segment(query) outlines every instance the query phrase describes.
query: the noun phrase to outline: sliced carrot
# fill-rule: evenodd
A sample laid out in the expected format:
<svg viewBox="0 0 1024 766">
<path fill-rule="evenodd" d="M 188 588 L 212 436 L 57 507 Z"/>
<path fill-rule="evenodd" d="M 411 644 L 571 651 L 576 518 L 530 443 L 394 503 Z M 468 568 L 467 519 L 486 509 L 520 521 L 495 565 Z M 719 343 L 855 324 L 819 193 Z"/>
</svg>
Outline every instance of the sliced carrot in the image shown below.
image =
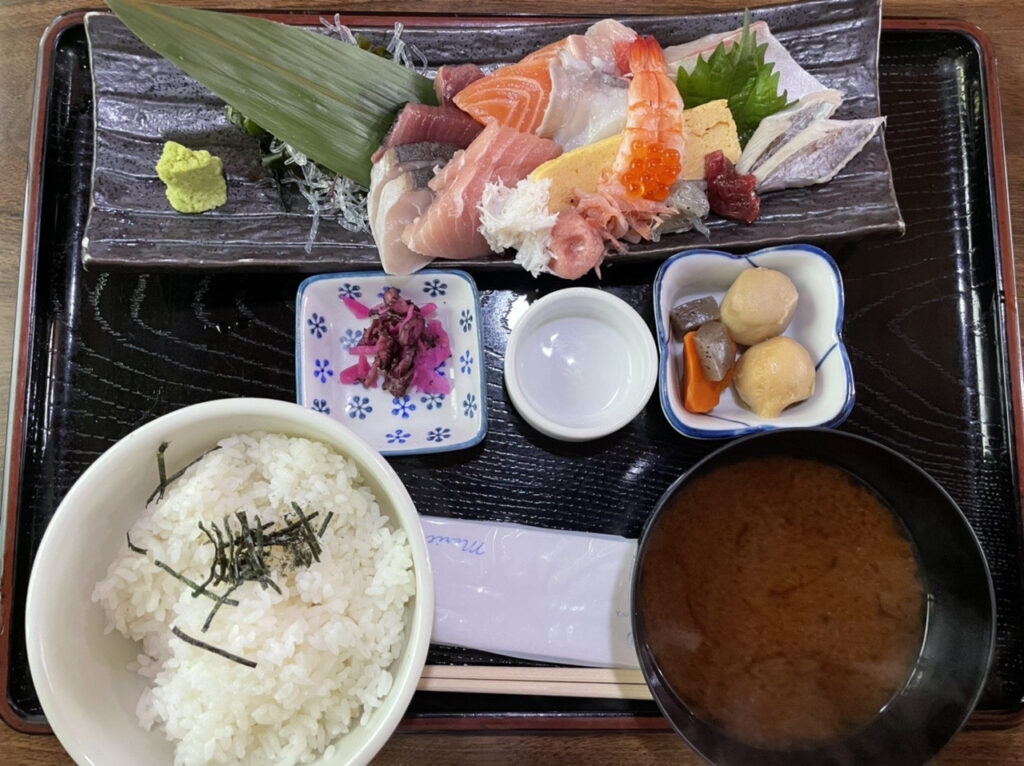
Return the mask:
<svg viewBox="0 0 1024 766">
<path fill-rule="evenodd" d="M 704 372 L 699 357 L 695 339 L 696 331 L 690 331 L 684 335 L 684 367 L 682 379 L 683 407 L 693 413 L 708 413 L 719 403 L 721 394 L 730 384 L 734 367 L 730 369 L 721 381 L 716 382 L 709 379 Z"/>
</svg>

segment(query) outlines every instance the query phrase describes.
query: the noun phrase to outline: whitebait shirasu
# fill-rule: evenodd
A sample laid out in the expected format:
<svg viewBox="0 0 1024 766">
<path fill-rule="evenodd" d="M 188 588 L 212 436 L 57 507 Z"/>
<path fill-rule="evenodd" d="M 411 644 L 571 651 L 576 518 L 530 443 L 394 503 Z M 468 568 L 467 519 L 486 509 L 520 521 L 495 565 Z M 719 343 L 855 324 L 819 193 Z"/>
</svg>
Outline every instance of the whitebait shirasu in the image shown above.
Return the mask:
<svg viewBox="0 0 1024 766">
<path fill-rule="evenodd" d="M 286 165 L 295 167 L 299 172 L 290 177 L 282 179 L 282 183 L 294 184 L 302 196 L 306 199 L 312 218 L 305 245 L 306 252 L 310 252 L 317 236 L 321 219 L 324 215 L 333 215 L 338 223 L 347 231 L 369 233 L 367 206 L 367 189 L 358 183 L 323 168 L 283 141 L 273 139 L 270 152 L 281 152 Z M 396 22 L 383 49 L 396 63 L 423 74 L 428 71 L 427 57 L 415 46 L 402 40 L 404 25 Z M 324 31 L 346 43 L 359 45 L 360 41 L 348 26 L 342 24 L 340 14 L 335 14 L 332 21 L 321 17 L 320 22 Z"/>
</svg>

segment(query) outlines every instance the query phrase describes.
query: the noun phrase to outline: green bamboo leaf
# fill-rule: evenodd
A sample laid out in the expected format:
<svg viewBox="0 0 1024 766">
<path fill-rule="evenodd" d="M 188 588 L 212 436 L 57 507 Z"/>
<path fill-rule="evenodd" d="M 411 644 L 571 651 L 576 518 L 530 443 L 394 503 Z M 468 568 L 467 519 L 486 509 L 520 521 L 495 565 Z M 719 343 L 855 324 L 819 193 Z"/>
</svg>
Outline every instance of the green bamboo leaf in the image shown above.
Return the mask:
<svg viewBox="0 0 1024 766">
<path fill-rule="evenodd" d="M 320 164 L 363 185 L 369 185 L 370 156 L 380 144 L 401 106 L 410 101 L 437 103 L 431 80 L 398 64 L 351 45 L 308 30 L 243 15 L 153 4 L 134 0 L 106 0 L 109 7 L 146 44 L 262 127 Z"/>
</svg>

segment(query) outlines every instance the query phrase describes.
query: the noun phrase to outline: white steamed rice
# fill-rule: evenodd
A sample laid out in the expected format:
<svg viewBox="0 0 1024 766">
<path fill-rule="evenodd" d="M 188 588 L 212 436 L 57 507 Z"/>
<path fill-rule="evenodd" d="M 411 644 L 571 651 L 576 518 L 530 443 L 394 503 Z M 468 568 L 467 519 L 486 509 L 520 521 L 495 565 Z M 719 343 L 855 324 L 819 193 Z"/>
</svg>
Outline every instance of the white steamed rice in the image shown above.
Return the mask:
<svg viewBox="0 0 1024 766">
<path fill-rule="evenodd" d="M 175 746 L 175 765 L 243 763 L 249 765 L 306 763 L 329 751 L 331 741 L 365 720 L 393 685 L 388 668 L 401 652 L 405 635 L 404 607 L 415 591 L 411 550 L 404 531 L 393 529 L 359 476 L 356 465 L 319 442 L 273 434 L 256 433 L 231 436 L 169 486 L 162 500 L 152 502 L 129 532 L 134 545 L 147 550 L 146 556 L 124 548 L 92 596 L 106 609 L 110 627 L 143 644 L 136 669 L 151 681 L 136 707 L 143 727 L 161 726 Z M 215 551 L 197 524 L 221 521 L 241 510 L 266 522 L 294 518 L 290 503 L 296 502 L 306 515 L 320 512 L 311 525 L 317 532 L 328 511 L 335 512 L 321 540 L 320 562 L 272 575 L 283 594 L 249 581 L 231 595 L 241 603 L 221 606 L 207 632 L 200 631 L 213 603 L 153 564 L 157 559 L 196 582 L 205 581 Z M 258 664 L 253 669 L 184 642 L 171 633 L 171 627 Z"/>
</svg>

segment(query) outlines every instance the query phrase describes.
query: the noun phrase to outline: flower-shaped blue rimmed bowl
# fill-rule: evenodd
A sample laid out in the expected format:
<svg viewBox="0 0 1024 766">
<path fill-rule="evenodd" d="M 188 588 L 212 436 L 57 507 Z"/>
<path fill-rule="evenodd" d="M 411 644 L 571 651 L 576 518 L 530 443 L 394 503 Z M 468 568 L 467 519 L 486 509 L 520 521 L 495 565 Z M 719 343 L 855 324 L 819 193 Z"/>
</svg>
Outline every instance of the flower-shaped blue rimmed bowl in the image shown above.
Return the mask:
<svg viewBox="0 0 1024 766">
<path fill-rule="evenodd" d="M 659 350 L 659 397 L 664 414 L 675 429 L 686 437 L 707 439 L 729 438 L 780 428 L 835 427 L 846 419 L 854 405 L 855 389 L 851 365 L 842 337 L 844 302 L 841 274 L 834 260 L 824 250 L 808 245 L 783 245 L 741 255 L 711 250 L 696 250 L 679 253 L 665 261 L 656 276 L 654 288 L 654 309 Z M 743 405 L 731 387 L 724 391 L 719 404 L 708 414 L 693 414 L 683 407 L 680 383 L 683 370 L 682 343 L 672 337 L 669 322 L 670 310 L 682 302 L 710 295 L 720 303 L 730 285 L 742 271 L 756 267 L 771 268 L 783 272 L 793 281 L 798 293 L 798 303 L 793 319 L 783 334 L 800 342 L 809 352 L 816 368 L 815 391 L 810 398 L 788 408 L 774 418 L 760 417 Z"/>
<path fill-rule="evenodd" d="M 429 270 L 406 276 L 389 275 L 382 272 L 350 272 L 313 276 L 300 283 L 296 304 L 296 386 L 298 403 L 344 423 L 384 455 L 407 455 L 463 449 L 481 442 L 486 432 L 486 384 L 483 366 L 478 293 L 474 280 L 466 273 L 458 270 Z M 422 392 L 412 387 L 401 399 L 379 387 L 368 388 L 359 383 L 340 383 L 340 373 L 359 360 L 351 351 L 373 319 L 359 319 L 343 301 L 351 298 L 369 308 L 378 305 L 388 287 L 395 287 L 402 297 L 421 307 L 432 302 L 449 338 L 452 356 L 434 370 L 448 379 L 451 388 L 448 394 Z"/>
</svg>

